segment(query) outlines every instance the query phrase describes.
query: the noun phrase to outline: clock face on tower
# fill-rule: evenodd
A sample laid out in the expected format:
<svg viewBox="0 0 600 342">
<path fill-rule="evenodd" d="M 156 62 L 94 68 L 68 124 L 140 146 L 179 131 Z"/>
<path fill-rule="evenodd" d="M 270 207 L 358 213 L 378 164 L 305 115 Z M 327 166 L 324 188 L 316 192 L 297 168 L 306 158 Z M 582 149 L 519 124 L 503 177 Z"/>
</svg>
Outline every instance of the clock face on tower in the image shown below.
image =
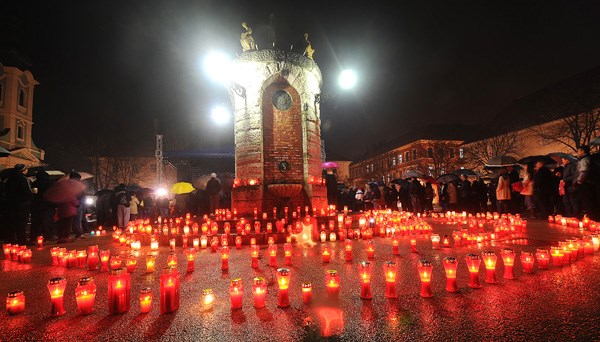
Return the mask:
<svg viewBox="0 0 600 342">
<path fill-rule="evenodd" d="M 292 99 L 291 95 L 285 90 L 281 89 L 274 92 L 272 98 L 272 102 L 274 107 L 281 111 L 284 111 L 289 109 L 292 105 Z"/>
<path fill-rule="evenodd" d="M 290 170 L 290 165 L 287 161 L 283 161 L 278 164 L 278 168 L 281 173 L 285 173 Z"/>
</svg>

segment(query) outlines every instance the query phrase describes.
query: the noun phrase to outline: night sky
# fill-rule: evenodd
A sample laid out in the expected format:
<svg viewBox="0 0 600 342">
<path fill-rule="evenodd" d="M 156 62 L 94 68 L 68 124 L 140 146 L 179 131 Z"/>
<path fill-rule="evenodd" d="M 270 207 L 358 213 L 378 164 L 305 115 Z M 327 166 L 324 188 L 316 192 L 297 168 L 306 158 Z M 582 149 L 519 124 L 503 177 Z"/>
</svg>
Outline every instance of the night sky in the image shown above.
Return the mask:
<svg viewBox="0 0 600 342">
<path fill-rule="evenodd" d="M 36 89 L 34 107 L 34 139 L 47 153 L 50 161 L 55 148 L 76 155 L 90 154 L 94 149 L 152 155 L 155 127 L 164 132 L 168 148 L 184 149 L 233 144 L 233 126 L 216 127 L 209 118 L 210 108 L 216 104 L 230 105 L 226 89 L 208 80 L 202 69 L 202 59 L 210 50 L 221 50 L 233 56 L 241 51 L 239 43 L 240 23 L 246 20 L 253 29 L 260 48 L 272 13 L 279 48 L 299 47 L 304 32 L 308 32 L 324 77 L 323 91 L 337 95 L 322 105 L 323 136 L 329 149 L 350 157 L 360 154 L 369 145 L 394 138 L 410 127 L 433 123 L 483 123 L 515 99 L 562 79 L 600 64 L 600 5 L 596 2 L 519 1 L 509 5 L 507 1 L 415 1 L 411 2 L 381 1 L 276 1 L 144 1 L 14 1 L 14 7 L 3 5 L 1 36 L 3 47 L 16 48 L 31 64 L 30 69 L 40 84 Z M 354 68 L 359 74 L 359 87 L 345 94 L 337 88 L 337 75 L 342 68 Z"/>
</svg>

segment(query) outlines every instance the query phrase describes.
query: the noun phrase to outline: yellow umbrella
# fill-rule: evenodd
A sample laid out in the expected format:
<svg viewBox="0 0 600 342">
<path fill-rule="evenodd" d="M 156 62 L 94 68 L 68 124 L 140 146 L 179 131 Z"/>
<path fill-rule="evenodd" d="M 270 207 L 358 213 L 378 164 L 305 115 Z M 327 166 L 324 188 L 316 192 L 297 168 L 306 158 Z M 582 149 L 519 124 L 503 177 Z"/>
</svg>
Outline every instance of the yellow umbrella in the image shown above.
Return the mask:
<svg viewBox="0 0 600 342">
<path fill-rule="evenodd" d="M 185 182 L 178 182 L 173 185 L 170 189 L 171 192 L 175 194 L 184 194 L 189 193 L 195 190 L 191 183 Z"/>
</svg>

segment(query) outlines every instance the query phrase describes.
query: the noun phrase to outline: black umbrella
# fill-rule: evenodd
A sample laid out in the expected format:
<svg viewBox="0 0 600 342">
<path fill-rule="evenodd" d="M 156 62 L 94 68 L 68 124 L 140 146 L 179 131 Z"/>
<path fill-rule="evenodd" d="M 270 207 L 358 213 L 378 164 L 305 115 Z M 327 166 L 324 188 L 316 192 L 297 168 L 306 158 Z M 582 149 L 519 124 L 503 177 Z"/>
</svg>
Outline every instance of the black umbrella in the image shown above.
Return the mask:
<svg viewBox="0 0 600 342">
<path fill-rule="evenodd" d="M 514 157 L 505 155 L 499 155 L 501 156 L 497 156 L 490 158 L 485 166 L 489 168 L 494 168 L 498 167 L 511 166 L 517 164 L 517 160 Z"/>
<path fill-rule="evenodd" d="M 453 173 L 449 173 L 447 174 L 442 175 L 436 179 L 439 182 L 449 182 L 456 181 L 460 178 L 455 174 Z"/>
<path fill-rule="evenodd" d="M 390 182 L 393 184 L 397 184 L 401 186 L 401 187 L 408 188 L 410 184 L 409 185 L 409 181 L 402 179 L 395 179 Z"/>
<path fill-rule="evenodd" d="M 558 152 L 552 152 L 554 153 L 549 153 L 548 156 L 552 157 L 556 157 L 568 160 L 571 162 L 575 162 L 577 161 L 577 157 L 574 156 L 566 153 Z"/>
<path fill-rule="evenodd" d="M 459 169 L 452 172 L 453 173 L 460 176 L 460 175 L 471 176 L 477 176 L 478 174 L 474 171 L 470 169 Z"/>
<path fill-rule="evenodd" d="M 541 162 L 546 165 L 549 164 L 556 164 L 556 161 L 549 156 L 541 155 L 533 155 L 535 156 L 530 156 L 523 158 L 518 161 L 519 164 L 525 164 Z"/>
<path fill-rule="evenodd" d="M 421 178 L 426 177 L 416 171 L 410 170 L 405 173 L 405 178 Z"/>
</svg>

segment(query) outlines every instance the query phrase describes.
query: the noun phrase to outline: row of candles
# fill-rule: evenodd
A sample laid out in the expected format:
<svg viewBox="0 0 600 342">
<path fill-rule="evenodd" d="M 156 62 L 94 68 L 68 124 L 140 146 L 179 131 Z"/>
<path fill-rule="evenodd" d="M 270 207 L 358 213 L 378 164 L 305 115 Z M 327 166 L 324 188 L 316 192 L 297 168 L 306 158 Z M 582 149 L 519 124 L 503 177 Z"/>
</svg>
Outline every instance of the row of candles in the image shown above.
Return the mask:
<svg viewBox="0 0 600 342">
<path fill-rule="evenodd" d="M 586 215 L 580 220 L 576 218 L 568 217 L 564 217 L 560 215 L 555 216 L 548 216 L 548 222 L 554 224 L 558 224 L 564 227 L 571 228 L 575 228 L 588 230 L 592 232 L 597 231 L 600 225 L 599 223 L 589 219 Z"/>
</svg>

